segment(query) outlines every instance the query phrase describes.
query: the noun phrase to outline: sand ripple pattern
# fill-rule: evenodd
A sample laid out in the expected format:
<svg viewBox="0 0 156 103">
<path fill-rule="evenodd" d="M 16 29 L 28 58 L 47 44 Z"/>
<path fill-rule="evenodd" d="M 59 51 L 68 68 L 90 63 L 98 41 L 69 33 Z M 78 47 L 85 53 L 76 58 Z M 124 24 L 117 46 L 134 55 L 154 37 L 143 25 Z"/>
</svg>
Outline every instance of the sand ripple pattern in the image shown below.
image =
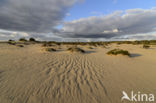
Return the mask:
<svg viewBox="0 0 156 103">
<path fill-rule="evenodd" d="M 103 101 L 110 102 L 109 98 L 107 98 L 109 94 L 108 93 L 107 88 L 102 80 L 104 74 L 99 72 L 95 64 L 92 60 L 89 59 L 87 55 L 79 54 L 64 54 L 60 56 L 56 56 L 61 54 L 54 54 L 56 55 L 51 54 L 51 56 L 48 55 L 42 58 L 45 60 L 38 60 L 41 58 L 36 57 L 32 59 L 32 63 L 31 64 L 25 64 L 29 60 L 30 62 L 29 58 L 25 58 L 22 62 L 20 59 L 16 59 L 16 68 L 13 69 L 12 70 L 10 66 L 9 69 L 5 71 L 0 71 L 0 80 L 1 82 L 0 91 L 1 89 L 0 98 L 7 101 L 4 102 L 9 103 L 21 103 L 19 102 L 26 103 L 103 103 Z M 22 64 L 21 63 L 26 65 L 19 65 L 17 64 Z M 23 66 L 27 66 L 24 69 Z M 7 80 L 3 80 L 7 78 Z M 6 85 L 9 84 L 11 85 Z"/>
<path fill-rule="evenodd" d="M 17 50 L 12 49 L 12 52 L 5 50 L 4 54 L 1 50 L 0 61 L 0 103 L 121 103 L 122 90 L 132 91 L 132 89 L 138 91 L 138 90 L 146 93 L 155 91 L 156 82 L 151 78 L 155 77 L 156 72 L 152 72 L 154 75 L 148 75 L 149 71 L 153 71 L 155 71 L 155 66 L 153 61 L 149 62 L 150 60 L 144 61 L 147 59 L 141 60 L 149 63 L 143 63 L 139 61 L 141 57 L 139 59 L 122 57 L 118 58 L 105 55 L 105 51 L 103 49 L 96 53 L 91 53 L 84 54 L 64 52 L 45 53 L 26 48 L 27 49 L 23 49 Z M 146 72 L 146 73 L 139 71 L 141 69 L 137 69 L 134 67 L 140 68 Z M 148 64 L 144 66 L 143 64 Z M 150 66 L 151 68 L 147 68 Z"/>
</svg>

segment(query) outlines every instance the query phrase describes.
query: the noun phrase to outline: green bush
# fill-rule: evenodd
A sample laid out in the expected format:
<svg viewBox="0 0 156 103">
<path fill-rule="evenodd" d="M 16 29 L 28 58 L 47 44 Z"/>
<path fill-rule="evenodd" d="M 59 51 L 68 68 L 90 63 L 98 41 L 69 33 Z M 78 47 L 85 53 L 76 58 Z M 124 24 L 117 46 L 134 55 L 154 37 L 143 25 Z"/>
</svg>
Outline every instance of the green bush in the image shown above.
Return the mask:
<svg viewBox="0 0 156 103">
<path fill-rule="evenodd" d="M 130 56 L 130 53 L 126 50 L 118 49 L 114 49 L 106 53 L 109 55 L 116 55 L 120 54 Z"/>
</svg>

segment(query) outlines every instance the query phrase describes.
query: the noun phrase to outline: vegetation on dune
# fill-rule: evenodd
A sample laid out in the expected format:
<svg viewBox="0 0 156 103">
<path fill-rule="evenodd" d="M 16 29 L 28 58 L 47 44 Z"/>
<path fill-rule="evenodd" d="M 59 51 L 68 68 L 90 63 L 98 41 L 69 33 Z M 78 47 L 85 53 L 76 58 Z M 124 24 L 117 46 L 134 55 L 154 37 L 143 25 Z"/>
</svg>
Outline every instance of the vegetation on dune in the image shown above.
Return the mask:
<svg viewBox="0 0 156 103">
<path fill-rule="evenodd" d="M 25 46 L 21 44 L 19 44 L 15 46 L 19 47 L 23 47 Z"/>
<path fill-rule="evenodd" d="M 85 50 L 82 49 L 77 47 L 70 47 L 72 48 L 68 48 L 68 51 L 72 52 L 76 52 L 85 53 Z"/>
<path fill-rule="evenodd" d="M 130 53 L 126 50 L 118 49 L 114 49 L 106 53 L 109 55 L 120 55 L 118 54 L 130 56 Z"/>
<path fill-rule="evenodd" d="M 87 47 L 90 49 L 95 49 L 92 47 Z"/>
<path fill-rule="evenodd" d="M 43 44 L 42 45 L 43 47 L 56 46 L 57 45 L 59 46 L 63 43 L 59 42 L 55 42 L 51 41 L 47 42 L 46 41 L 42 42 Z"/>
<path fill-rule="evenodd" d="M 141 44 L 152 45 L 156 45 L 156 40 L 143 40 L 139 41 L 113 41 L 108 43 L 117 43 L 118 45 L 123 44 L 131 44 L 136 45 Z"/>
<path fill-rule="evenodd" d="M 10 42 L 14 42 L 16 40 L 9 39 L 8 41 Z"/>
<path fill-rule="evenodd" d="M 145 44 L 144 43 L 143 48 L 148 49 L 150 48 L 150 46 Z"/>
<path fill-rule="evenodd" d="M 50 43 L 46 42 L 42 44 L 43 47 L 47 47 L 54 46 Z"/>
<path fill-rule="evenodd" d="M 12 45 L 16 45 L 16 42 L 11 40 L 10 41 L 9 39 L 8 44 Z"/>
<path fill-rule="evenodd" d="M 24 42 L 26 42 L 28 40 L 24 38 L 20 38 L 19 41 Z"/>
<path fill-rule="evenodd" d="M 54 42 L 54 44 L 61 45 L 82 45 L 82 46 L 86 45 L 98 47 L 97 46 L 107 45 L 109 43 L 103 42 Z"/>
<path fill-rule="evenodd" d="M 53 48 L 45 48 L 45 51 L 52 52 L 57 50 Z"/>
<path fill-rule="evenodd" d="M 29 41 L 33 42 L 37 41 L 33 38 L 29 38 Z"/>
<path fill-rule="evenodd" d="M 113 41 L 99 42 L 51 42 L 54 44 L 58 44 L 62 45 L 60 44 L 65 45 L 83 45 L 81 46 L 85 45 L 94 46 L 94 47 L 101 46 L 108 46 L 110 44 L 115 43 L 119 45 L 122 44 L 131 44 L 135 45 L 142 44 L 152 45 L 156 45 L 156 40 L 143 40 L 139 41 Z"/>
<path fill-rule="evenodd" d="M 49 42 L 45 41 L 37 41 L 33 38 L 30 38 L 29 41 L 33 41 L 39 43 L 43 43 L 43 46 L 59 45 L 83 45 L 81 46 L 85 45 L 94 46 L 94 47 L 101 46 L 108 46 L 110 44 L 114 43 L 119 45 L 122 44 L 130 44 L 137 45 L 141 44 L 152 45 L 156 45 L 156 40 L 148 40 L 134 41 L 105 41 L 101 42 L 103 41 L 95 42 L 62 42 L 48 41 Z M 27 39 L 23 38 L 20 38 L 19 41 L 26 42 L 28 42 Z M 13 40 L 8 40 L 11 41 Z"/>
</svg>

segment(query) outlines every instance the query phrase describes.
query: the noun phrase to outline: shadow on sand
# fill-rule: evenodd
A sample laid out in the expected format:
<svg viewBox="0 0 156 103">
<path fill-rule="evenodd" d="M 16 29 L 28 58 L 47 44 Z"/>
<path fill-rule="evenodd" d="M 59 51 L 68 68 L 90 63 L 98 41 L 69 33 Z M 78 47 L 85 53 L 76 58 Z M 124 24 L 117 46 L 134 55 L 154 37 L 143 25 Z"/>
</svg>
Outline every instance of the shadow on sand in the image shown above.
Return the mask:
<svg viewBox="0 0 156 103">
<path fill-rule="evenodd" d="M 135 58 L 136 57 L 143 56 L 141 54 L 133 53 L 133 55 L 132 53 L 130 57 Z"/>
<path fill-rule="evenodd" d="M 96 53 L 96 51 L 85 51 L 86 54 Z"/>
</svg>

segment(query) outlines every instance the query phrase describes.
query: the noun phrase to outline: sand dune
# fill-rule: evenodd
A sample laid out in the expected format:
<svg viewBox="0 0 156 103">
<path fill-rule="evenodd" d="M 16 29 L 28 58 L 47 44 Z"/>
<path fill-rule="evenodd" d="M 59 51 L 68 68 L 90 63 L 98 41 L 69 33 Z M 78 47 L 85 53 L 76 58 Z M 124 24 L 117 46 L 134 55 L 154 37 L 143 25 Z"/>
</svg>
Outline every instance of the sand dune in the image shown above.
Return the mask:
<svg viewBox="0 0 156 103">
<path fill-rule="evenodd" d="M 129 92 L 133 90 L 137 92 L 138 91 L 145 93 L 152 93 L 156 95 L 156 89 L 155 91 L 156 83 L 156 47 L 154 46 L 150 49 L 143 49 L 141 45 L 128 45 L 124 44 L 122 45 L 118 45 L 112 44 L 107 48 L 97 47 L 93 49 L 89 49 L 86 47 L 82 47 L 88 52 L 84 54 L 80 53 L 71 53 L 65 50 L 66 46 L 63 46 L 61 50 L 56 52 L 43 52 L 41 45 L 37 44 L 31 45 L 27 45 L 22 48 L 6 44 L 0 44 L 0 103 L 121 103 L 122 91 L 126 91 Z M 120 48 L 128 50 L 132 55 L 132 57 L 122 56 L 110 56 L 105 54 L 110 50 L 116 48 Z M 124 103 L 128 103 L 128 101 L 124 101 Z"/>
</svg>

